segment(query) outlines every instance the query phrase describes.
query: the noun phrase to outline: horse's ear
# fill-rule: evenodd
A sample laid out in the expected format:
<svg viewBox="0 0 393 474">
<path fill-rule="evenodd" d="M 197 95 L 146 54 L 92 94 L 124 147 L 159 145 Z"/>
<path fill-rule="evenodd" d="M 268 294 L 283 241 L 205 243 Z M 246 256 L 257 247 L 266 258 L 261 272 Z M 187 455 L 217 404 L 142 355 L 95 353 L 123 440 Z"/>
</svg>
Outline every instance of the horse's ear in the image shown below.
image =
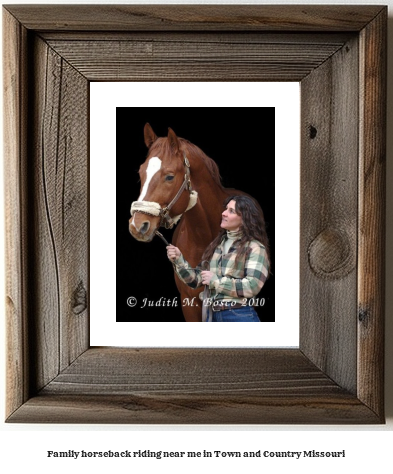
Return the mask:
<svg viewBox="0 0 393 474">
<path fill-rule="evenodd" d="M 175 152 L 173 153 L 178 153 L 180 150 L 180 144 L 179 140 L 174 131 L 170 128 L 168 128 L 168 138 L 171 149 Z"/>
<path fill-rule="evenodd" d="M 150 148 L 153 143 L 157 140 L 157 136 L 153 130 L 149 123 L 146 123 L 144 129 L 144 140 L 147 147 Z"/>
</svg>

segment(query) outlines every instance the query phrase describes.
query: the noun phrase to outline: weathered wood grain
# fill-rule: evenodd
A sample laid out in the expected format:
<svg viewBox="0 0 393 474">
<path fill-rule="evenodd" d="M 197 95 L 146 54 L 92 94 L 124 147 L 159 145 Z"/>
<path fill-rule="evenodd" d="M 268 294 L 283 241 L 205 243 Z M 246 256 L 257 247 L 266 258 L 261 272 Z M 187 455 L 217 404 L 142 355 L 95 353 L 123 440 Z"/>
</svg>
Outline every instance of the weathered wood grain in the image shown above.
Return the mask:
<svg viewBox="0 0 393 474">
<path fill-rule="evenodd" d="M 7 382 L 6 409 L 7 413 L 11 413 L 27 400 L 29 395 L 29 376 L 27 314 L 28 306 L 27 283 L 27 256 L 26 235 L 27 229 L 26 218 L 27 210 L 25 206 L 27 189 L 27 179 L 26 162 L 24 158 L 26 151 L 26 123 L 24 118 L 27 110 L 26 90 L 25 85 L 27 78 L 26 66 L 27 62 L 27 31 L 7 12 L 3 13 L 3 66 L 4 88 L 4 145 L 3 152 L 4 160 L 5 194 L 5 242 L 6 246 L 5 265 L 6 278 L 5 299 L 7 338 L 7 353 L 6 364 Z"/>
<path fill-rule="evenodd" d="M 387 13 L 385 9 L 375 20 L 363 30 L 360 36 L 361 61 L 360 66 L 360 120 L 359 189 L 358 260 L 358 358 L 359 362 L 358 373 L 359 398 L 375 412 L 381 412 L 383 405 L 384 347 L 385 255 L 385 211 L 386 137 L 386 82 L 378 79 L 386 76 L 386 61 L 387 41 L 385 25 L 387 20 Z"/>
<path fill-rule="evenodd" d="M 44 395 L 53 393 L 66 394 L 76 393 L 85 395 L 95 393 L 124 395 L 128 393 L 141 393 L 150 394 L 197 393 L 211 396 L 227 393 L 232 396 L 238 393 L 277 396 L 283 390 L 287 390 L 290 396 L 301 395 L 311 395 L 314 389 L 327 389 L 338 392 L 343 392 L 334 382 L 315 367 L 300 351 L 292 349 L 270 350 L 259 350 L 239 349 L 235 350 L 219 349 L 138 349 L 90 348 L 40 392 Z"/>
<path fill-rule="evenodd" d="M 301 273 L 300 295 L 301 317 L 300 348 L 323 371 L 352 393 L 356 393 L 356 368 L 357 364 L 356 337 L 357 276 L 356 271 L 357 249 L 357 190 L 358 168 L 358 51 L 357 42 L 351 40 L 332 57 L 301 82 L 302 107 L 301 200 Z"/>
<path fill-rule="evenodd" d="M 383 423 L 383 268 L 385 111 L 386 89 L 386 7 L 366 6 L 186 6 L 26 6 L 14 5 L 4 8 L 4 49 L 7 271 L 7 414 L 8 422 L 169 423 Z M 302 100 L 301 309 L 299 350 L 230 349 L 226 350 L 122 349 L 88 348 L 88 89 L 90 80 L 164 80 L 301 80 Z"/>
<path fill-rule="evenodd" d="M 342 32 L 321 32 L 305 33 L 301 31 L 287 32 L 283 36 L 282 32 L 268 32 L 238 31 L 227 30 L 218 32 L 214 31 L 164 31 L 135 31 L 131 29 L 123 31 L 116 30 L 108 31 L 94 31 L 94 38 L 95 42 L 119 41 L 124 42 L 181 42 L 196 43 L 202 45 L 209 43 L 223 43 L 240 44 L 244 43 L 255 44 L 282 44 L 282 43 L 294 45 L 301 44 L 311 44 L 334 45 L 341 46 L 351 38 L 358 35 L 356 31 Z M 39 31 L 39 37 L 48 43 L 62 41 L 71 41 L 75 44 L 79 41 L 92 41 L 92 31 L 62 30 Z"/>
<path fill-rule="evenodd" d="M 29 400 L 9 421 L 44 423 L 62 422 L 83 423 L 199 423 L 217 424 L 234 423 L 260 424 L 265 423 L 280 423 L 284 418 L 300 424 L 306 419 L 312 423 L 377 423 L 377 417 L 363 406 L 355 396 L 342 389 L 312 364 L 299 350 L 155 349 L 126 349 L 92 348 L 66 369 L 37 396 Z"/>
<path fill-rule="evenodd" d="M 156 39 L 152 40 L 112 41 L 108 38 L 104 41 L 80 40 L 76 41 L 54 40 L 49 41 L 50 46 L 89 80 L 126 81 L 166 81 L 181 80 L 226 81 L 243 80 L 254 81 L 263 80 L 276 81 L 287 80 L 300 81 L 340 48 L 343 43 L 319 42 L 315 44 L 305 38 L 294 43 L 278 43 L 265 41 L 250 43 L 245 35 L 242 41 L 233 42 L 230 38 L 225 42 L 217 36 L 211 37 L 209 42 L 197 43 L 192 34 L 190 40 L 183 35 L 182 41 Z"/>
<path fill-rule="evenodd" d="M 36 86 L 31 98 L 31 111 L 34 127 L 30 165 L 31 174 L 34 227 L 32 236 L 34 252 L 34 281 L 31 285 L 36 296 L 34 302 L 35 323 L 34 328 L 37 340 L 35 372 L 34 376 L 38 390 L 56 376 L 59 371 L 66 367 L 88 347 L 88 323 L 87 300 L 88 276 L 88 159 L 88 84 L 84 78 L 41 40 L 37 37 L 34 43 L 34 73 Z"/>
<path fill-rule="evenodd" d="M 17 17 L 26 27 L 37 31 L 54 30 L 95 31 L 99 30 L 112 31 L 130 30 L 157 31 L 301 31 L 358 31 L 365 27 L 370 20 L 377 15 L 382 7 L 373 5 L 365 6 L 326 5 L 222 5 L 178 5 L 174 8 L 167 5 L 100 5 L 98 9 L 85 5 L 51 5 L 51 9 L 44 5 L 4 5 L 8 10 Z"/>
<path fill-rule="evenodd" d="M 337 397 L 330 392 L 318 397 L 280 397 L 264 398 L 259 396 L 249 397 L 239 394 L 229 397 L 225 395 L 215 397 L 188 395 L 161 396 L 153 399 L 149 396 L 106 396 L 52 395 L 41 397 L 32 397 L 9 421 L 16 423 L 79 423 L 102 424 L 202 424 L 210 425 L 219 424 L 279 424 L 288 423 L 302 425 L 306 423 L 315 424 L 372 424 L 379 423 L 379 419 L 354 397 L 349 395 Z"/>
</svg>

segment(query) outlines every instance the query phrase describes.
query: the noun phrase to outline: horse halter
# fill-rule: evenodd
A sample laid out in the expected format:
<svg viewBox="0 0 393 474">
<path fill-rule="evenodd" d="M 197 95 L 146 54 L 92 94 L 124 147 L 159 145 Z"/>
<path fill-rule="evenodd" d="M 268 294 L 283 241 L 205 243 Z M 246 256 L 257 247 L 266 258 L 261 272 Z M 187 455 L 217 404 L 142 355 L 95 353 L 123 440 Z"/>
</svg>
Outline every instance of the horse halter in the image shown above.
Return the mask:
<svg viewBox="0 0 393 474">
<path fill-rule="evenodd" d="M 178 222 L 182 215 L 181 214 L 172 218 L 169 216 L 169 212 L 177 201 L 184 190 L 188 189 L 190 196 L 189 204 L 184 212 L 185 212 L 194 207 L 197 201 L 197 192 L 192 190 L 190 175 L 190 164 L 185 152 L 183 152 L 185 171 L 184 179 L 182 184 L 175 196 L 167 206 L 163 208 L 159 203 L 146 201 L 136 201 L 131 204 L 131 217 L 136 212 L 156 217 L 161 216 L 159 227 L 164 227 L 167 229 L 171 229 Z"/>
</svg>

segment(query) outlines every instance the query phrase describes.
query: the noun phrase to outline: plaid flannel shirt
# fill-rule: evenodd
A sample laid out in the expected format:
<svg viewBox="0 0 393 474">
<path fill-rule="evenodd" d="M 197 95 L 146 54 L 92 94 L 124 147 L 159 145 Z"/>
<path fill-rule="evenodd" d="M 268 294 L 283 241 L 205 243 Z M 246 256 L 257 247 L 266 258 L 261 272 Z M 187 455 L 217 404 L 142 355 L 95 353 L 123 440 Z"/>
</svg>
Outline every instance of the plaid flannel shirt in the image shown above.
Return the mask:
<svg viewBox="0 0 393 474">
<path fill-rule="evenodd" d="M 215 251 L 210 262 L 210 271 L 214 273 L 209 285 L 212 300 L 216 301 L 220 300 L 231 301 L 244 304 L 246 300 L 255 297 L 261 290 L 267 278 L 269 269 L 266 249 L 259 241 L 253 240 L 249 242 L 247 250 L 244 256 L 239 258 L 235 265 L 235 260 L 240 240 L 235 241 L 230 248 L 227 254 L 223 254 L 223 247 L 226 237 L 225 235 Z M 181 280 L 192 288 L 196 288 L 202 285 L 201 272 L 203 270 L 200 263 L 196 268 L 190 268 L 188 263 L 182 255 L 174 262 L 175 270 Z"/>
</svg>

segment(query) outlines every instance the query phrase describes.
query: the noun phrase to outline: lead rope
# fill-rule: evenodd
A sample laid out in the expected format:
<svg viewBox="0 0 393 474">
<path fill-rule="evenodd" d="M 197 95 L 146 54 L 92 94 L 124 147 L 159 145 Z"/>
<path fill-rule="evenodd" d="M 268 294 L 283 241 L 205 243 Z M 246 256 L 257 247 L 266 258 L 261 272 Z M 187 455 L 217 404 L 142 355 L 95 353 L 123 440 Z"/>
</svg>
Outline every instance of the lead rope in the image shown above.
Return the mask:
<svg viewBox="0 0 393 474">
<path fill-rule="evenodd" d="M 203 293 L 202 310 L 202 322 L 212 322 L 212 312 L 211 305 L 206 303 L 210 302 L 210 292 L 209 285 L 205 285 Z M 210 268 L 209 262 L 207 260 L 203 260 L 201 265 L 203 269 L 208 271 Z M 167 246 L 170 245 L 163 235 L 158 231 L 156 231 L 155 234 L 162 239 L 162 240 Z M 172 263 L 175 268 L 175 265 L 173 261 Z"/>
<path fill-rule="evenodd" d="M 158 230 L 156 230 L 155 233 L 158 237 L 160 237 L 167 246 L 171 245 L 170 244 Z"/>
<path fill-rule="evenodd" d="M 211 294 L 209 287 L 209 285 L 205 285 L 203 293 L 202 310 L 202 322 L 212 322 L 212 312 L 211 305 L 207 303 L 210 302 L 210 298 Z M 203 260 L 201 264 L 203 270 L 210 270 L 210 265 L 208 261 L 207 260 Z"/>
</svg>

